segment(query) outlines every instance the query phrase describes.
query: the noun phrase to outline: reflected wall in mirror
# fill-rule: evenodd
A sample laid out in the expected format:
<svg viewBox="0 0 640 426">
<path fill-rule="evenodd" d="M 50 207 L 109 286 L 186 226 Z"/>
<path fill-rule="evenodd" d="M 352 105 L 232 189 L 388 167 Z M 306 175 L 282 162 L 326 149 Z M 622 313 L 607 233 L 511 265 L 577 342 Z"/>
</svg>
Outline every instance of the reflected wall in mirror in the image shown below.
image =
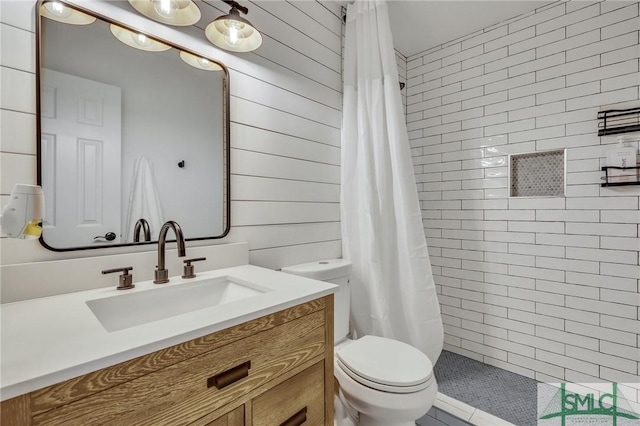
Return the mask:
<svg viewBox="0 0 640 426">
<path fill-rule="evenodd" d="M 41 243 L 52 250 L 70 250 L 134 244 L 136 222 L 141 229 L 139 241 L 145 242 L 144 231 L 148 222 L 151 240 L 156 240 L 161 225 L 168 220 L 175 220 L 180 224 L 188 240 L 224 237 L 229 230 L 229 94 L 228 73 L 224 66 L 164 40 L 158 41 L 102 16 L 87 24 L 71 24 L 45 17 L 47 11 L 70 7 L 61 2 L 46 2 L 38 6 L 38 47 L 39 51 L 38 82 L 38 179 L 45 192 L 46 208 Z"/>
</svg>

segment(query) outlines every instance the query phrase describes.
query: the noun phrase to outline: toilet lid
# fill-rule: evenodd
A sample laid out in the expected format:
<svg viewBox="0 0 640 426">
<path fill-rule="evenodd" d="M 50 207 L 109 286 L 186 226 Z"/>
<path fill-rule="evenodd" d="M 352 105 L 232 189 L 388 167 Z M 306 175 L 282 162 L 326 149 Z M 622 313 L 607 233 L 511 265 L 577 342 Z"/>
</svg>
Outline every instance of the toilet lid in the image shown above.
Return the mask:
<svg viewBox="0 0 640 426">
<path fill-rule="evenodd" d="M 375 336 L 365 336 L 336 351 L 338 363 L 349 376 L 365 385 L 389 391 L 393 388 L 411 388 L 411 392 L 425 388 L 429 384 L 432 377 L 432 363 L 426 355 L 415 347 L 399 341 Z M 374 385 L 376 384 L 383 385 L 382 387 Z"/>
</svg>

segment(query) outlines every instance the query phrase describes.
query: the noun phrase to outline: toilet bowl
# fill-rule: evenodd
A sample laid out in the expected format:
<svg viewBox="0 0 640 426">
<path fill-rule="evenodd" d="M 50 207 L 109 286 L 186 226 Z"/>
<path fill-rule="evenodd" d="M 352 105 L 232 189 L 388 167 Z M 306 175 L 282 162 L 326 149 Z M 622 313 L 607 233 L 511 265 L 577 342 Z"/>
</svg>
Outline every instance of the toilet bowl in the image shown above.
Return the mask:
<svg viewBox="0 0 640 426">
<path fill-rule="evenodd" d="M 337 284 L 339 288 L 334 297 L 334 374 L 340 389 L 340 398 L 336 398 L 336 404 L 344 404 L 344 407 L 336 407 L 336 413 L 352 413 L 348 417 L 336 416 L 336 426 L 350 426 L 354 424 L 362 426 L 415 426 L 415 420 L 426 414 L 433 404 L 437 391 L 437 384 L 433 374 L 432 363 L 424 353 L 411 345 L 391 339 L 375 336 L 364 336 L 356 340 L 348 339 L 349 325 L 350 293 L 349 287 L 351 264 L 348 260 L 335 259 L 281 268 L 283 272 L 294 274 Z"/>
<path fill-rule="evenodd" d="M 355 341 L 348 340 L 335 349 L 334 366 L 334 373 L 346 401 L 358 414 L 360 426 L 394 426 L 415 425 L 415 420 L 421 417 L 431 408 L 437 392 L 437 384 L 432 372 L 432 364 L 425 354 L 410 345 L 390 339 L 373 336 L 365 336 Z"/>
</svg>

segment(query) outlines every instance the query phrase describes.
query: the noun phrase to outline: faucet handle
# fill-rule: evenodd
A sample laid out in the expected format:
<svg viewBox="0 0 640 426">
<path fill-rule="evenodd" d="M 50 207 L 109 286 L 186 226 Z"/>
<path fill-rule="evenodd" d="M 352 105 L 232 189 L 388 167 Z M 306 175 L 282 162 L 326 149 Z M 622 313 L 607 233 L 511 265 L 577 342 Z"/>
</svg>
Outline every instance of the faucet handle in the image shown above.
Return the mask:
<svg viewBox="0 0 640 426">
<path fill-rule="evenodd" d="M 197 258 L 187 259 L 183 261 L 185 264 L 183 269 L 183 273 L 182 278 L 192 278 L 196 277 L 194 266 L 190 263 L 194 262 L 207 260 L 206 259 L 206 257 L 199 257 L 201 258 Z"/>
<path fill-rule="evenodd" d="M 118 268 L 103 270 L 101 271 L 103 275 L 113 273 L 120 272 L 124 272 L 119 277 L 119 282 L 116 288 L 119 290 L 133 289 L 135 286 L 133 283 L 133 276 L 128 273 L 129 271 L 133 270 L 133 267 L 124 267 L 122 268 Z"/>
</svg>

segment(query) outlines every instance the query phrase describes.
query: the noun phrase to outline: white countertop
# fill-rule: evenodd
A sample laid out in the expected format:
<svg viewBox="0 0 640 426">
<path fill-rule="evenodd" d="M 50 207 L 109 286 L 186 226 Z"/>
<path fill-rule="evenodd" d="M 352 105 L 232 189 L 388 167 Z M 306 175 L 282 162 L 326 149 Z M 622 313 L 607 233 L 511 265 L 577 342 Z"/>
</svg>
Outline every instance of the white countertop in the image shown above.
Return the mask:
<svg viewBox="0 0 640 426">
<path fill-rule="evenodd" d="M 250 265 L 233 267 L 198 273 L 197 278 L 190 280 L 172 276 L 170 283 L 159 286 L 147 281 L 136 283 L 135 290 L 117 291 L 116 286 L 4 304 L 0 306 L 1 324 L 1 352 L 0 401 L 23 394 L 211 333 L 333 293 L 338 289 L 333 285 Z M 169 286 L 186 286 L 202 279 L 231 276 L 269 288 L 268 292 L 259 295 L 108 333 L 87 305 L 88 300 L 121 295 L 127 293 L 150 291 Z"/>
</svg>

